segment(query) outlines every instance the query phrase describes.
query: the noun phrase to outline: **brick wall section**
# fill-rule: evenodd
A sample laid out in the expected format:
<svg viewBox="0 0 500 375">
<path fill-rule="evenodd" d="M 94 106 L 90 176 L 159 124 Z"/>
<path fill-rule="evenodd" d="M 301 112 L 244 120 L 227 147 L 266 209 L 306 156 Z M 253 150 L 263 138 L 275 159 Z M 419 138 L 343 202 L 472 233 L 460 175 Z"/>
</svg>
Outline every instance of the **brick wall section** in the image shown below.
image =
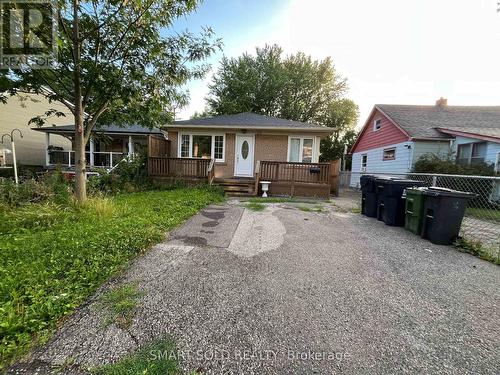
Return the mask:
<svg viewBox="0 0 500 375">
<path fill-rule="evenodd" d="M 226 133 L 225 138 L 226 136 L 225 155 L 225 163 L 216 163 L 215 168 L 215 178 L 230 178 L 234 176 L 235 149 L 235 133 Z"/>
<path fill-rule="evenodd" d="M 351 151 L 352 153 L 359 152 L 407 141 L 410 138 L 406 135 L 385 116 L 380 111 L 376 110 L 369 118 L 366 125 L 361 134 L 356 145 Z M 374 131 L 374 120 L 381 118 L 381 127 L 378 131 Z"/>
<path fill-rule="evenodd" d="M 287 161 L 288 143 L 288 135 L 273 135 L 257 134 L 255 138 L 255 163 L 257 160 L 278 161 Z"/>
</svg>

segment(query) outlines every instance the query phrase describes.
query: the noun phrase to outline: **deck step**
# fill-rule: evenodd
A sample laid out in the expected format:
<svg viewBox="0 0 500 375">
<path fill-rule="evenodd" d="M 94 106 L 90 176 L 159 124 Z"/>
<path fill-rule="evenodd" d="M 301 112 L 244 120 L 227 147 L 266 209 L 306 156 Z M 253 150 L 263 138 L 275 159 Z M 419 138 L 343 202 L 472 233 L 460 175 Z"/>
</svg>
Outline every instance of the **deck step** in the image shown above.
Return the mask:
<svg viewBox="0 0 500 375">
<path fill-rule="evenodd" d="M 227 195 L 234 196 L 250 196 L 254 195 L 255 180 L 251 178 L 218 178 L 213 180 L 214 185 L 221 186 L 224 191 Z"/>
</svg>

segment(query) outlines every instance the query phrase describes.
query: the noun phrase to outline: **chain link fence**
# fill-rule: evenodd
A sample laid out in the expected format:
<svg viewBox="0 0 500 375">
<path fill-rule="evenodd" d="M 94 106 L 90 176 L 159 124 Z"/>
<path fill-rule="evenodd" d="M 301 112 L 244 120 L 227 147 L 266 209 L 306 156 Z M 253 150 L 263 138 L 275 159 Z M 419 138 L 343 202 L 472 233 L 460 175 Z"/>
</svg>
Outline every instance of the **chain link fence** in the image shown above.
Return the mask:
<svg viewBox="0 0 500 375">
<path fill-rule="evenodd" d="M 496 259 L 500 259 L 500 177 L 458 175 L 436 174 L 410 173 L 402 174 L 385 172 L 379 173 L 341 172 L 339 182 L 339 195 L 359 192 L 359 200 L 361 195 L 360 188 L 360 177 L 364 174 L 399 177 L 421 181 L 425 182 L 428 186 L 448 188 L 450 189 L 474 193 L 476 197 L 468 202 L 468 207 L 461 228 L 461 236 L 466 239 L 481 243 L 487 252 Z"/>
</svg>

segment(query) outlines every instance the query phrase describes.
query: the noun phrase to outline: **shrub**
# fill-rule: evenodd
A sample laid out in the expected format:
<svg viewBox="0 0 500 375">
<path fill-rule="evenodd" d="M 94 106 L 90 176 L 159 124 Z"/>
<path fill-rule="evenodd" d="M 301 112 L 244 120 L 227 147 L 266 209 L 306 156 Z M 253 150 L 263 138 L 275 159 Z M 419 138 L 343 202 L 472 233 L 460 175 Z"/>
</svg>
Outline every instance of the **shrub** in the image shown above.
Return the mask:
<svg viewBox="0 0 500 375">
<path fill-rule="evenodd" d="M 417 173 L 425 173 L 448 174 L 461 175 L 484 176 L 495 176 L 494 166 L 483 163 L 467 165 L 457 165 L 452 158 L 442 159 L 433 154 L 428 154 L 421 157 L 415 164 L 413 171 Z M 457 190 L 471 192 L 478 196 L 468 203 L 468 207 L 490 208 L 497 209 L 499 205 L 491 200 L 491 196 L 492 192 L 495 187 L 495 183 L 493 180 L 485 179 L 465 178 L 445 176 L 446 177 L 437 177 L 437 186 Z"/>
<path fill-rule="evenodd" d="M 415 164 L 412 171 L 416 173 L 427 173 L 446 174 L 469 175 L 492 176 L 496 175 L 493 164 L 480 163 L 468 165 L 455 164 L 455 161 L 451 155 L 444 159 L 438 155 L 432 154 L 426 154 L 421 156 Z"/>
<path fill-rule="evenodd" d="M 91 177 L 88 182 L 88 188 L 89 194 L 99 194 L 99 192 L 107 193 L 128 192 L 144 191 L 153 188 L 147 172 L 147 156 L 144 154 L 139 154 L 131 160 L 123 160 L 110 172 L 102 171 L 99 176 Z"/>
<path fill-rule="evenodd" d="M 0 204 L 12 207 L 32 203 L 39 203 L 51 201 L 57 204 L 69 204 L 72 199 L 72 191 L 68 181 L 66 181 L 60 171 L 55 171 L 38 180 L 34 179 L 28 179 L 17 185 L 10 179 L 0 179 Z"/>
</svg>

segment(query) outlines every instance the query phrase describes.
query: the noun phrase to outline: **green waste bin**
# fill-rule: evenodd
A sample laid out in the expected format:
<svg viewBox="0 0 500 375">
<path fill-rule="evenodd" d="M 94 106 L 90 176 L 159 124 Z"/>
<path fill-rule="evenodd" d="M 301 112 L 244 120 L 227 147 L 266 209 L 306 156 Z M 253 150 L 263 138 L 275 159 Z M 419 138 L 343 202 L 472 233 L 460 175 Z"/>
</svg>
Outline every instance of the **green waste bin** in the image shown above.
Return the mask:
<svg viewBox="0 0 500 375">
<path fill-rule="evenodd" d="M 405 212 L 405 228 L 414 234 L 421 235 L 422 229 L 423 218 L 424 210 L 424 202 L 425 198 L 423 192 L 428 189 L 424 187 L 418 188 L 412 188 L 406 189 L 405 193 L 406 197 Z"/>
</svg>

